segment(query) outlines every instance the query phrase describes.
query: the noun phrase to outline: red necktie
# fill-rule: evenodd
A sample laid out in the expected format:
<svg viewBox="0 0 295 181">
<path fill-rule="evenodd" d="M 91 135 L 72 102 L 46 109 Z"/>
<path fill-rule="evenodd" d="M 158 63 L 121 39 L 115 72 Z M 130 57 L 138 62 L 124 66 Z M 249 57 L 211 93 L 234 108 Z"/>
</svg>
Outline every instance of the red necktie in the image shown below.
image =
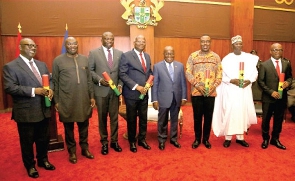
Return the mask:
<svg viewBox="0 0 295 181">
<path fill-rule="evenodd" d="M 109 68 L 112 68 L 113 67 L 113 63 L 112 56 L 109 49 L 107 50 L 108 52 L 108 62 Z"/>
<path fill-rule="evenodd" d="M 33 61 L 29 61 L 29 63 L 31 67 L 32 71 L 37 79 L 38 79 L 39 82 L 42 86 L 42 79 L 37 70 L 33 65 Z"/>
<path fill-rule="evenodd" d="M 276 71 L 278 75 L 279 77 L 280 75 L 280 68 L 278 63 L 280 62 L 278 60 L 274 61 L 276 62 Z"/>
<path fill-rule="evenodd" d="M 144 60 L 142 56 L 142 53 L 138 54 L 140 55 L 142 67 L 143 67 L 144 72 L 146 72 L 146 66 Z"/>
</svg>

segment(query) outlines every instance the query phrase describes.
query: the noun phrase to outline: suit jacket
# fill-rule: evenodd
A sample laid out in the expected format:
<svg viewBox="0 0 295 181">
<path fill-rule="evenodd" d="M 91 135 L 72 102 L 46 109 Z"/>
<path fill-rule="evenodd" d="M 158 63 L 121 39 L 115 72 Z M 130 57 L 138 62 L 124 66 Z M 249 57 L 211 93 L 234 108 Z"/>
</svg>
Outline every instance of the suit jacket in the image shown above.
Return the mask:
<svg viewBox="0 0 295 181">
<path fill-rule="evenodd" d="M 102 74 L 103 72 L 107 72 L 110 77 L 113 81 L 116 86 L 121 85 L 123 87 L 122 82 L 119 78 L 119 61 L 123 52 L 119 50 L 113 48 L 113 66 L 112 70 L 108 65 L 107 59 L 104 52 L 103 47 L 98 48 L 90 51 L 88 60 L 89 62 L 89 66 L 94 84 L 95 97 L 96 96 L 105 97 L 108 95 L 110 88 L 102 85 L 99 85 L 99 80 L 103 78 Z"/>
<path fill-rule="evenodd" d="M 278 91 L 279 80 L 279 76 L 276 71 L 275 67 L 271 59 L 270 59 L 262 63 L 261 64 L 259 69 L 258 78 L 258 83 L 259 85 L 262 89 L 262 102 L 267 102 L 272 103 L 276 101 L 271 95 L 274 91 Z M 284 59 L 281 59 L 281 65 L 282 69 L 281 73 L 285 73 L 285 81 L 288 81 L 291 86 L 292 78 L 292 72 L 291 65 L 289 61 Z M 282 99 L 287 100 L 287 93 L 285 88 L 283 91 L 283 95 Z"/>
<path fill-rule="evenodd" d="M 135 51 L 133 50 L 132 50 L 122 54 L 119 65 L 119 74 L 120 78 L 124 84 L 122 93 L 124 97 L 130 99 L 139 100 L 140 92 L 135 90 L 132 90 L 136 84 L 140 85 L 141 86 L 145 86 L 145 84 L 150 75 L 152 75 L 151 64 L 150 56 L 146 53 L 144 53 L 144 55 L 146 62 L 146 72 L 144 72 L 143 68 L 137 55 Z"/>
<path fill-rule="evenodd" d="M 181 105 L 181 100 L 183 99 L 187 99 L 187 90 L 186 81 L 185 77 L 183 64 L 177 61 L 173 61 L 174 73 L 174 80 L 173 82 L 171 78 L 165 62 L 165 60 L 162 61 L 154 65 L 153 73 L 154 77 L 154 83 L 152 89 L 152 102 L 154 101 L 158 101 L 159 105 L 159 107 L 169 108 L 171 105 L 173 98 L 173 92 L 175 97 L 177 104 L 179 108 Z"/>
<path fill-rule="evenodd" d="M 42 86 L 37 79 L 34 74 L 28 66 L 20 56 L 14 60 L 6 64 L 3 68 L 4 86 L 5 92 L 11 95 L 13 100 L 12 117 L 16 122 L 37 122 L 41 121 L 45 118 L 49 118 L 51 115 L 50 108 L 45 107 L 45 100 L 44 96 L 35 95 L 35 97 L 31 97 L 32 92 L 32 88 L 42 87 Z M 45 63 L 34 59 L 34 61 L 41 75 L 46 74 L 50 75 L 50 74 L 47 67 Z M 50 86 L 52 90 L 53 85 L 51 79 L 51 75 L 50 78 Z"/>
</svg>

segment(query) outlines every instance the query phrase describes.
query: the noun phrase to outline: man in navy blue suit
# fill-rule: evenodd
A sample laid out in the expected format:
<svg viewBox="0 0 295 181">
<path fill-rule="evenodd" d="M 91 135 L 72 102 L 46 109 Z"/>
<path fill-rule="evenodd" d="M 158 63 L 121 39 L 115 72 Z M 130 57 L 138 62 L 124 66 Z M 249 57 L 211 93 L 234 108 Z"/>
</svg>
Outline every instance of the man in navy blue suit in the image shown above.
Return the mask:
<svg viewBox="0 0 295 181">
<path fill-rule="evenodd" d="M 159 149 L 164 151 L 165 147 L 165 143 L 167 139 L 168 114 L 170 113 L 170 143 L 174 145 L 175 147 L 180 148 L 181 146 L 177 141 L 178 119 L 178 115 L 180 110 L 180 106 L 186 103 L 187 96 L 187 92 L 185 76 L 183 64 L 179 62 L 174 60 L 174 49 L 170 46 L 166 46 L 164 49 L 164 60 L 154 65 L 154 83 L 152 89 L 152 100 L 154 109 L 159 110 L 158 117 L 158 133 Z"/>
<path fill-rule="evenodd" d="M 19 49 L 20 47 L 20 55 L 14 60 L 6 64 L 3 68 L 4 86 L 5 92 L 11 95 L 13 100 L 12 118 L 17 124 L 20 141 L 21 151 L 23 163 L 27 170 L 28 176 L 34 178 L 38 178 L 39 176 L 38 172 L 35 167 L 35 163 L 33 145 L 36 144 L 36 155 L 38 166 L 46 169 L 47 170 L 55 170 L 55 168 L 48 160 L 48 154 L 47 156 L 49 141 L 49 119 L 51 115 L 50 107 L 45 107 L 45 100 L 44 96 L 47 96 L 51 99 L 53 95 L 53 91 L 51 89 L 47 90 L 42 86 L 42 80 L 41 76 L 44 74 L 50 75 L 48 69 L 45 63 L 37 60 L 33 58 L 37 51 L 37 46 L 33 40 L 28 38 L 25 38 L 20 41 Z M 50 89 L 53 86 L 50 77 Z"/>
<path fill-rule="evenodd" d="M 122 94 L 124 97 L 126 105 L 126 109 L 128 136 L 128 140 L 130 144 L 130 151 L 137 152 L 136 144 L 136 136 L 137 118 L 138 115 L 139 119 L 139 124 L 138 145 L 143 147 L 145 149 L 149 150 L 152 148 L 146 143 L 147 120 L 148 95 L 145 95 L 144 99 L 138 98 L 142 94 L 146 94 L 147 91 L 144 87 L 150 75 L 152 75 L 150 55 L 142 51 L 145 49 L 146 43 L 145 37 L 142 35 L 140 35 L 135 38 L 134 45 L 134 49 L 123 54 L 122 54 L 119 65 L 119 76 L 124 84 Z"/>
</svg>

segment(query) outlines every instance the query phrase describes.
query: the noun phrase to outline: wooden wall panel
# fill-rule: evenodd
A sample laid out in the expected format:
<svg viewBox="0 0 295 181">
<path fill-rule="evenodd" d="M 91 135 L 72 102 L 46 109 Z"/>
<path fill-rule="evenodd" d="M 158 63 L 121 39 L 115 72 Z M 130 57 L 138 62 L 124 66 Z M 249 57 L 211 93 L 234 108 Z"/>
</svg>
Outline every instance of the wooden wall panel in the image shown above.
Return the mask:
<svg viewBox="0 0 295 181">
<path fill-rule="evenodd" d="M 231 30 L 231 37 L 238 35 L 241 35 L 243 39 L 243 44 L 244 50 L 250 52 L 253 46 L 253 29 L 254 9 L 254 0 L 247 0 L 247 2 L 244 1 L 246 0 L 231 0 L 231 26 L 230 24 Z"/>
</svg>

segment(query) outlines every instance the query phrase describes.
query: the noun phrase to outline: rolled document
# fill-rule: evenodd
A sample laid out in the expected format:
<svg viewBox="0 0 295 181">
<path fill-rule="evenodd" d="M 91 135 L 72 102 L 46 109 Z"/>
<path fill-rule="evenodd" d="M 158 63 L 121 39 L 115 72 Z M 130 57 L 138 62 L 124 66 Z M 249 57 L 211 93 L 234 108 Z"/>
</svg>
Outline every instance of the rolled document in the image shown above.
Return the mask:
<svg viewBox="0 0 295 181">
<path fill-rule="evenodd" d="M 154 76 L 152 75 L 150 75 L 146 83 L 144 88 L 146 91 L 146 93 L 151 86 L 152 80 L 153 82 Z M 139 97 L 139 99 L 143 100 L 145 96 L 145 94 L 141 94 Z"/>
<path fill-rule="evenodd" d="M 239 65 L 239 87 L 242 88 L 244 84 L 244 62 L 240 62 Z"/>
<path fill-rule="evenodd" d="M 279 77 L 279 81 L 278 92 L 280 94 L 280 98 L 278 99 L 281 99 L 283 94 L 283 85 L 285 77 L 285 73 L 280 73 Z"/>
<path fill-rule="evenodd" d="M 42 80 L 43 88 L 47 90 L 51 89 L 50 88 L 49 85 L 49 79 L 48 74 L 43 74 L 42 76 Z M 45 96 L 45 105 L 46 107 L 50 107 L 51 106 L 51 102 L 48 96 Z"/>
<path fill-rule="evenodd" d="M 210 70 L 206 70 L 205 81 L 205 88 L 206 96 L 209 96 L 209 90 L 210 84 L 209 86 L 210 82 Z"/>
<path fill-rule="evenodd" d="M 107 72 L 103 72 L 102 74 L 104 78 L 109 84 L 110 88 L 114 91 L 117 96 L 119 96 L 121 93 L 120 92 L 110 77 Z"/>
</svg>

